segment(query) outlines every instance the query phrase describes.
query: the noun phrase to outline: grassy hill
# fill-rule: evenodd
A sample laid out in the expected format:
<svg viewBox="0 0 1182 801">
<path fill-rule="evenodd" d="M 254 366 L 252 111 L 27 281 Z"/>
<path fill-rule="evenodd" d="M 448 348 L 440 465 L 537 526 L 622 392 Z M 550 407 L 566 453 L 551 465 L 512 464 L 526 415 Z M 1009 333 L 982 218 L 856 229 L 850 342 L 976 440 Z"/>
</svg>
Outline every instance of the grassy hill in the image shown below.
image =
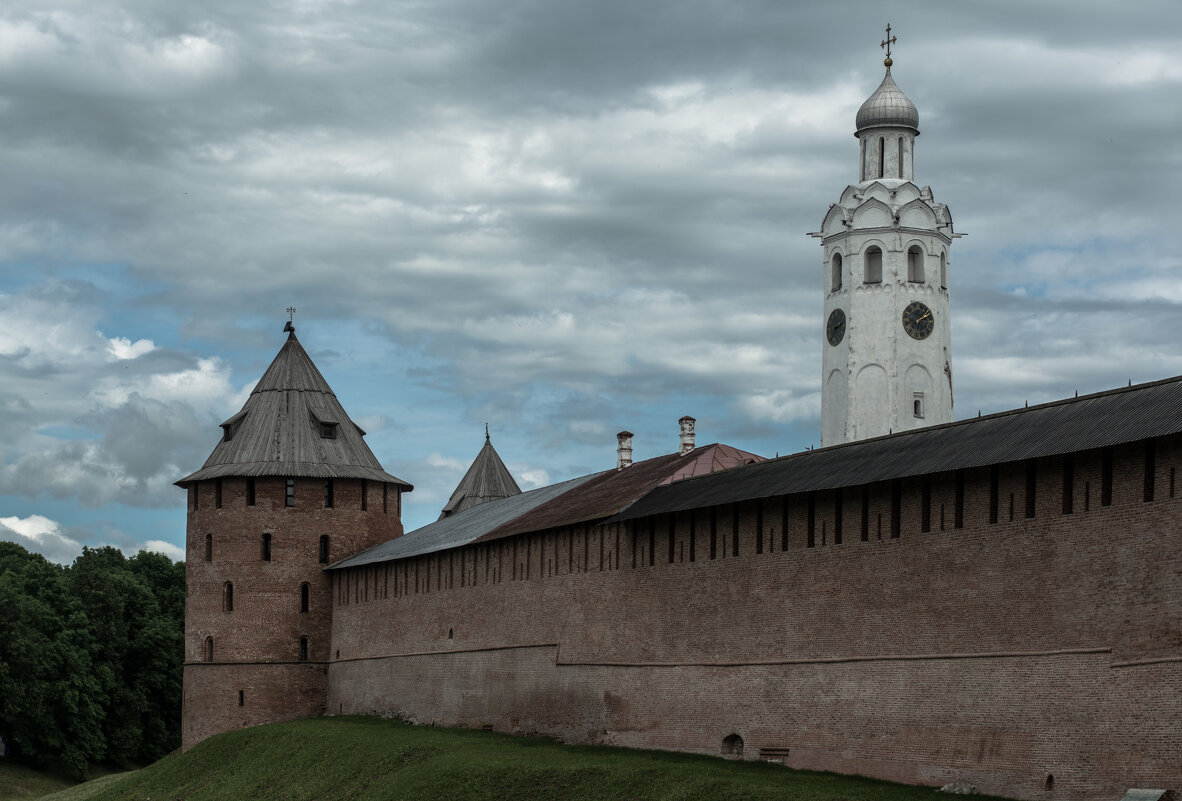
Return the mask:
<svg viewBox="0 0 1182 801">
<path fill-rule="evenodd" d="M 67 778 L 53 773 L 40 771 L 17 764 L 6 758 L 0 758 L 0 800 L 5 801 L 20 801 L 37 798 L 60 789 L 72 786 L 74 782 Z"/>
<path fill-rule="evenodd" d="M 760 799 L 799 799 L 806 801 L 928 801 L 950 798 L 929 789 L 829 774 L 793 771 L 774 764 L 733 761 L 667 752 L 567 746 L 545 738 L 526 738 L 481 731 L 415 727 L 393 721 L 363 717 L 333 717 L 251 728 L 212 737 L 185 754 L 175 753 L 139 771 L 101 778 L 45 797 L 44 801 L 202 801 L 282 799 L 286 801 L 378 801 L 451 799 L 554 799 L 596 801 L 648 799 L 675 800 L 704 799 L 756 801 Z"/>
</svg>

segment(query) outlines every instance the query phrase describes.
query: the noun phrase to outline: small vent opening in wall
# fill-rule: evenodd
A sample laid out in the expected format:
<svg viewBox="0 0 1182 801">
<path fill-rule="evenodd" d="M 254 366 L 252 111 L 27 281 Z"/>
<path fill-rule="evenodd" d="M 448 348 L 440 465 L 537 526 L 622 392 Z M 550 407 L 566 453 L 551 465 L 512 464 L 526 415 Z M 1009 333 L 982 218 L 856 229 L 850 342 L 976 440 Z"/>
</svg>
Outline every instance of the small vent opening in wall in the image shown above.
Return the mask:
<svg viewBox="0 0 1182 801">
<path fill-rule="evenodd" d="M 1047 774 L 1045 782 L 1045 789 L 1049 791 L 1054 789 L 1055 779 L 1053 774 Z"/>
<path fill-rule="evenodd" d="M 763 760 L 785 764 L 787 763 L 790 749 L 786 746 L 766 746 L 759 749 L 759 758 Z"/>
</svg>

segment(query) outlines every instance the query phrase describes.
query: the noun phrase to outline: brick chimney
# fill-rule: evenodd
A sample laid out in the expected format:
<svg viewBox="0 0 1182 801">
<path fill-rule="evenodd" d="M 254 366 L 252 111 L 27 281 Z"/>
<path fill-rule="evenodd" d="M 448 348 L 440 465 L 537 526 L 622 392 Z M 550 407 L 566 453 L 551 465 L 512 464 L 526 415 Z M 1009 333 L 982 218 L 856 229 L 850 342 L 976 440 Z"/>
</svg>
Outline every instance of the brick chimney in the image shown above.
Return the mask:
<svg viewBox="0 0 1182 801">
<path fill-rule="evenodd" d="M 618 447 L 617 452 L 617 470 L 621 470 L 632 465 L 632 440 L 633 434 L 625 430 L 617 434 Z"/>
<path fill-rule="evenodd" d="M 695 449 L 695 418 L 688 416 L 684 416 L 679 420 L 680 432 L 680 445 L 679 454 L 684 455 Z"/>
</svg>

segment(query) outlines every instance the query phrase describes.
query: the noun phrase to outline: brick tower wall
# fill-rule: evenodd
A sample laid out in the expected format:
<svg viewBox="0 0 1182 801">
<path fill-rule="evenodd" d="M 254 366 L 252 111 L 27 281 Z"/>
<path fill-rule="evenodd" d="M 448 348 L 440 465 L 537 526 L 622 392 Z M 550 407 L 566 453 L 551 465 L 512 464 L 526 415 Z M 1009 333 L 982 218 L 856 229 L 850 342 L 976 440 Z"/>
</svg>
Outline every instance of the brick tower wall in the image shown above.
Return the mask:
<svg viewBox="0 0 1182 801">
<path fill-rule="evenodd" d="M 331 508 L 326 506 L 326 485 L 323 479 L 294 479 L 294 506 L 286 506 L 287 490 L 285 478 L 266 477 L 254 479 L 254 504 L 250 504 L 247 478 L 202 481 L 190 486 L 186 549 L 186 606 L 183 722 L 182 743 L 186 750 L 210 734 L 259 723 L 305 717 L 323 713 L 332 620 L 331 583 L 324 565 L 402 534 L 398 487 L 353 479 L 334 479 Z M 265 559 L 263 534 L 270 534 L 270 559 Z M 302 584 L 308 584 L 307 611 L 302 611 Z M 232 610 L 227 606 L 226 582 L 232 584 Z M 327 534 L 327 554 L 321 554 L 320 538 Z M 212 638 L 212 661 L 207 651 L 208 638 Z M 365 510 L 361 508 L 363 485 L 366 492 Z M 301 638 L 307 638 L 306 652 L 301 649 Z"/>
<path fill-rule="evenodd" d="M 1104 504 L 1104 451 L 1078 453 L 1068 462 L 1058 457 L 902 480 L 898 486 L 898 537 L 892 536 L 892 483 L 752 501 L 609 526 L 575 526 L 334 574 L 334 621 L 327 704 L 330 713 L 404 712 L 424 722 L 546 733 L 571 741 L 720 753 L 725 736 L 739 734 L 747 757 L 779 758 L 790 765 L 930 784 L 964 779 L 988 793 L 1031 799 L 1113 799 L 1130 787 L 1182 787 L 1182 494 L 1176 486 L 1182 438 L 1157 439 L 1150 460 L 1145 442 L 1112 449 L 1111 504 Z"/>
</svg>

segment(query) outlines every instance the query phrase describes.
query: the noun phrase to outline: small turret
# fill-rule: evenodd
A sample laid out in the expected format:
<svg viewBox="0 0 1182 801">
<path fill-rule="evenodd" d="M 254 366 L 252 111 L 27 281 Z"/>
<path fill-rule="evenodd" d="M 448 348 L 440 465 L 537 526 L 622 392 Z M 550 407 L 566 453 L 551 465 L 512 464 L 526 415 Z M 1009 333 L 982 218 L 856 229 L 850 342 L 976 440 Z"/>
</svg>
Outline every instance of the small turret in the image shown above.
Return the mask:
<svg viewBox="0 0 1182 801">
<path fill-rule="evenodd" d="M 485 429 L 486 440 L 481 450 L 459 483 L 441 512 L 440 519 L 451 516 L 468 508 L 497 499 L 519 494 L 521 490 L 491 443 L 487 423 Z"/>
</svg>

